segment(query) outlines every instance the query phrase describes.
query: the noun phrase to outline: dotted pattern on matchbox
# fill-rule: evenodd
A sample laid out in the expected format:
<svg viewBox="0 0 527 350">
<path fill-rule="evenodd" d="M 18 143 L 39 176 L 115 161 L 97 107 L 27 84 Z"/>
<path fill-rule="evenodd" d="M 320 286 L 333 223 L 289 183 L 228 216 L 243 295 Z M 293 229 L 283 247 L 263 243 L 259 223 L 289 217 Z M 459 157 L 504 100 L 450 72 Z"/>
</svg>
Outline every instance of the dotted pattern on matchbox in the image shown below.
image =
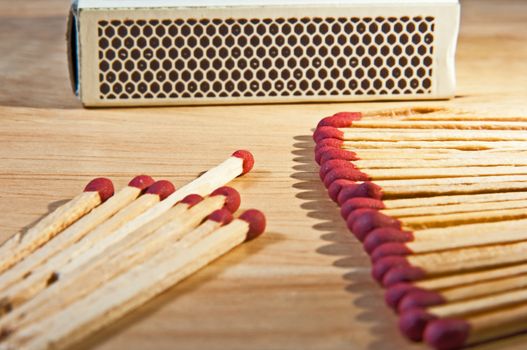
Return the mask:
<svg viewBox="0 0 527 350">
<path fill-rule="evenodd" d="M 104 100 L 130 99 L 201 98 L 342 96 L 351 95 L 424 95 L 431 93 L 434 40 L 434 17 L 377 17 L 373 18 L 232 19 L 174 20 L 127 20 L 99 21 L 98 28 L 100 98 Z"/>
</svg>

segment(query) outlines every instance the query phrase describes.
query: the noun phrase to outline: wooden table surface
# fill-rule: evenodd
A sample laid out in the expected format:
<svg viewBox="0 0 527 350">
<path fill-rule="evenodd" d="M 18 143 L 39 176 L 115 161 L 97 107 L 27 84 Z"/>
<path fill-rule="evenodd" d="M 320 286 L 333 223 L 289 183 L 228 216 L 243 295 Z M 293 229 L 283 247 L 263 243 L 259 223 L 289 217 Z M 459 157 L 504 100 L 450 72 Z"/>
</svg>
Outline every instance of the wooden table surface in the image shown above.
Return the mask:
<svg viewBox="0 0 527 350">
<path fill-rule="evenodd" d="M 395 316 L 384 306 L 382 290 L 369 277 L 369 261 L 359 245 L 347 231 L 335 205 L 327 198 L 313 160 L 310 133 L 320 118 L 344 110 L 364 110 L 418 106 L 440 106 L 502 115 L 527 114 L 527 2 L 520 0 L 472 0 L 462 2 L 462 28 L 458 52 L 458 91 L 455 100 L 420 102 L 191 107 L 85 110 L 71 93 L 67 73 L 65 42 L 65 21 L 69 0 L 0 0 L 0 206 L 0 241 L 23 228 L 80 191 L 83 185 L 93 176 L 108 176 L 120 187 L 135 174 L 144 173 L 171 180 L 181 185 L 223 160 L 235 149 L 246 148 L 254 152 L 257 162 L 252 174 L 236 180 L 234 184 L 242 193 L 243 207 L 261 208 L 268 216 L 268 231 L 263 237 L 239 248 L 112 326 L 74 348 L 117 349 L 397 349 L 422 346 L 409 344 L 398 333 Z M 525 335 L 481 346 L 485 349 L 524 349 Z"/>
</svg>

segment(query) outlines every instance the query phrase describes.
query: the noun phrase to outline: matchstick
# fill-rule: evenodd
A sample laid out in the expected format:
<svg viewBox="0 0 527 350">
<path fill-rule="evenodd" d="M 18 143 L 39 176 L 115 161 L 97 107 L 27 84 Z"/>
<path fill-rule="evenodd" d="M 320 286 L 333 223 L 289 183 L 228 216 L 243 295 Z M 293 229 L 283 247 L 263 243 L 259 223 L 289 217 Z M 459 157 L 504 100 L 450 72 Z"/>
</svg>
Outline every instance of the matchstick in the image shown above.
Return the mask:
<svg viewBox="0 0 527 350">
<path fill-rule="evenodd" d="M 32 297 L 48 286 L 49 282 L 53 280 L 58 270 L 105 238 L 110 236 L 127 222 L 165 198 L 169 195 L 174 192 L 175 188 L 169 181 L 161 180 L 149 186 L 145 193 L 99 226 L 84 237 L 70 246 L 61 251 L 41 265 L 36 267 L 24 275 L 30 275 L 18 283 L 13 285 L 0 293 L 0 300 L 6 301 L 9 309 L 14 308 Z"/>
<path fill-rule="evenodd" d="M 27 302 L 13 311 L 0 321 L 0 325 L 16 321 L 25 322 L 33 321 L 66 306 L 91 292 L 107 281 L 128 270 L 135 264 L 140 264 L 154 254 L 180 239 L 195 227 L 212 212 L 223 207 L 233 212 L 239 207 L 240 201 L 239 193 L 234 189 L 227 187 L 222 187 L 213 192 L 210 197 L 203 199 L 199 196 L 190 195 L 154 222 L 131 233 L 124 237 L 116 237 L 116 233 L 110 239 L 101 242 L 70 263 L 55 271 L 58 281 L 47 288 L 31 300 L 22 300 L 23 296 L 19 295 L 16 301 L 17 305 Z M 4 303 L 11 306 L 13 301 L 7 299 Z"/>
<path fill-rule="evenodd" d="M 121 317 L 213 261 L 231 250 L 245 241 L 253 239 L 262 233 L 265 228 L 265 218 L 261 212 L 254 210 L 245 212 L 237 219 L 215 231 L 189 246 L 181 246 L 177 244 L 167 246 L 144 263 L 135 267 L 124 274 L 106 284 L 91 294 L 69 306 L 54 313 L 24 329 L 14 328 L 9 329 L 10 333 L 4 341 L 4 346 L 9 347 L 31 349 L 40 349 L 47 348 L 51 345 L 61 348 L 72 345 L 88 335 Z"/>
<path fill-rule="evenodd" d="M 390 286 L 398 283 L 418 280 L 427 277 L 446 273 L 467 271 L 473 269 L 480 269 L 527 261 L 527 242 L 523 242 L 467 248 L 423 254 L 406 256 L 391 256 L 385 257 L 377 261 L 373 266 L 372 275 L 376 280 L 381 281 L 384 286 Z"/>
<path fill-rule="evenodd" d="M 114 191 L 113 185 L 111 181 L 105 178 L 96 178 L 89 182 L 86 186 L 83 192 L 42 219 L 34 226 L 25 232 L 18 233 L 9 239 L 0 246 L 0 273 L 6 270 L 20 261 L 53 238 L 113 195 Z"/>
<path fill-rule="evenodd" d="M 423 333 L 430 323 L 432 323 L 436 320 L 468 317 L 468 315 L 479 314 L 490 311 L 507 307 L 516 304 L 527 303 L 527 289 L 520 289 L 489 295 L 482 297 L 459 301 L 426 308 L 409 308 L 401 313 L 399 321 L 399 326 L 401 330 L 409 339 L 416 340 L 421 340 Z"/>
<path fill-rule="evenodd" d="M 508 130 L 464 129 L 450 129 L 446 130 L 440 129 L 416 130 L 415 129 L 365 128 L 356 127 L 350 128 L 337 128 L 329 126 L 317 128 L 314 134 L 314 139 L 317 143 L 324 139 L 333 138 L 345 141 L 359 141 L 364 142 L 381 140 L 394 142 L 407 141 L 501 141 L 505 140 L 512 141 L 527 141 L 527 137 L 524 130 Z"/>
<path fill-rule="evenodd" d="M 341 148 L 340 141 L 333 142 L 334 139 L 326 139 L 315 146 L 315 159 L 319 165 L 331 159 L 338 159 L 354 161 L 376 161 L 397 160 L 397 163 L 402 162 L 402 164 L 409 163 L 413 160 L 419 159 L 424 160 L 440 160 L 451 161 L 455 159 L 463 160 L 478 159 L 486 159 L 495 158 L 495 159 L 515 157 L 526 157 L 527 151 L 523 150 L 499 149 L 475 150 L 442 149 L 438 148 L 434 149 L 416 149 L 412 148 L 398 149 L 360 149 L 360 155 L 348 148 Z"/>
<path fill-rule="evenodd" d="M 129 184 L 107 200 L 101 205 L 90 212 L 39 249 L 34 251 L 30 256 L 0 275 L 0 288 L 4 289 L 21 280 L 38 266 L 55 255 L 68 247 L 82 238 L 87 234 L 137 198 L 147 186 L 154 181 L 149 177 L 142 175 L 131 180 Z M 108 184 L 109 179 L 103 182 Z"/>
<path fill-rule="evenodd" d="M 427 129 L 438 130 L 445 129 L 468 130 L 527 130 L 527 122 L 501 121 L 468 121 L 446 120 L 396 120 L 385 118 L 383 119 L 364 119 L 355 121 L 351 124 L 335 125 L 328 124 L 324 126 L 330 126 L 338 128 L 344 128 L 349 127 L 356 128 L 383 129 L 387 128 L 392 129 L 415 129 L 420 130 Z"/>
<path fill-rule="evenodd" d="M 387 289 L 385 295 L 386 304 L 397 310 L 400 302 L 406 295 L 415 291 L 422 292 L 441 292 L 452 291 L 451 298 L 459 297 L 467 288 L 472 294 L 472 286 L 485 285 L 485 288 L 478 288 L 476 289 L 490 294 L 494 291 L 503 291 L 510 284 L 506 283 L 500 283 L 501 280 L 512 280 L 520 276 L 525 276 L 527 273 L 527 264 L 523 263 L 502 267 L 479 270 L 475 272 L 457 273 L 457 274 L 420 280 L 409 283 L 402 283 L 396 284 Z M 518 282 L 523 284 L 523 281 Z"/>
<path fill-rule="evenodd" d="M 460 318 L 433 320 L 427 327 L 425 331 L 424 338 L 429 345 L 436 349 L 456 349 L 489 340 L 515 334 L 527 330 L 527 304 L 523 303 L 522 304 L 496 310 L 486 313 L 468 316 L 464 318 Z"/>
<path fill-rule="evenodd" d="M 411 309 L 418 308 L 423 309 L 435 306 L 455 303 L 471 299 L 484 297 L 525 288 L 527 287 L 527 274 L 522 274 L 509 277 L 476 283 L 468 285 L 464 285 L 437 291 L 418 288 L 408 292 L 402 298 L 398 304 L 397 309 L 399 313 L 407 311 Z"/>
</svg>

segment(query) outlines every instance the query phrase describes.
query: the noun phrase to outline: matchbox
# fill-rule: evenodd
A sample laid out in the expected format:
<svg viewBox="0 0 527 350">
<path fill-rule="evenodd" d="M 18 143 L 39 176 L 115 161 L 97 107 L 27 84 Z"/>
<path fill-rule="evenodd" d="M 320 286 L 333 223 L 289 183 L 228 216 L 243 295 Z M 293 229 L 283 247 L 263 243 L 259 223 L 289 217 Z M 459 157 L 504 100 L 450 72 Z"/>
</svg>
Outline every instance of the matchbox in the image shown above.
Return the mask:
<svg viewBox="0 0 527 350">
<path fill-rule="evenodd" d="M 122 106 L 347 101 L 430 99 L 443 99 L 453 97 L 455 90 L 455 53 L 459 24 L 459 5 L 457 0 L 345 0 L 341 1 L 301 0 L 222 0 L 161 0 L 151 1 L 129 0 L 76 0 L 72 4 L 68 34 L 71 79 L 74 90 L 85 106 Z"/>
</svg>

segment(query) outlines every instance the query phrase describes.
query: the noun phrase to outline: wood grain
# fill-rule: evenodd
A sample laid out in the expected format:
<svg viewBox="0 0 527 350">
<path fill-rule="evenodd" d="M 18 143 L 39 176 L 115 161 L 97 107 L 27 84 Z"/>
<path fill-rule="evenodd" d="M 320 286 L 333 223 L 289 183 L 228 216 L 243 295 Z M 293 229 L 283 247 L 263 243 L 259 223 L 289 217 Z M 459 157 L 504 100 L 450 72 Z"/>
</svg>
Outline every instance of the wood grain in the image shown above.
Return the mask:
<svg viewBox="0 0 527 350">
<path fill-rule="evenodd" d="M 234 185 L 242 194 L 242 208 L 257 207 L 268 215 L 269 229 L 263 237 L 239 248 L 111 327 L 75 347 L 87 349 L 321 349 L 364 349 L 425 348 L 408 344 L 398 333 L 395 318 L 382 301 L 382 292 L 370 278 L 369 262 L 361 247 L 348 233 L 335 205 L 328 198 L 318 177 L 318 169 L 313 160 L 311 133 L 319 118 L 343 110 L 374 110 L 414 106 L 436 106 L 502 116 L 527 115 L 527 30 L 527 2 L 520 0 L 469 0 L 462 3 L 463 20 L 458 55 L 458 97 L 451 101 L 284 105 L 228 106 L 102 110 L 84 110 L 69 90 L 64 34 L 69 0 L 23 1 L 0 0 L 0 162 L 0 241 L 27 226 L 61 203 L 73 197 L 92 176 L 110 176 L 119 188 L 139 172 L 171 180 L 179 186 L 223 160 L 237 148 L 248 148 L 254 153 L 257 163 L 253 172 L 235 181 Z M 482 349 L 522 349 L 527 338 L 520 336 L 482 346 Z"/>
</svg>

